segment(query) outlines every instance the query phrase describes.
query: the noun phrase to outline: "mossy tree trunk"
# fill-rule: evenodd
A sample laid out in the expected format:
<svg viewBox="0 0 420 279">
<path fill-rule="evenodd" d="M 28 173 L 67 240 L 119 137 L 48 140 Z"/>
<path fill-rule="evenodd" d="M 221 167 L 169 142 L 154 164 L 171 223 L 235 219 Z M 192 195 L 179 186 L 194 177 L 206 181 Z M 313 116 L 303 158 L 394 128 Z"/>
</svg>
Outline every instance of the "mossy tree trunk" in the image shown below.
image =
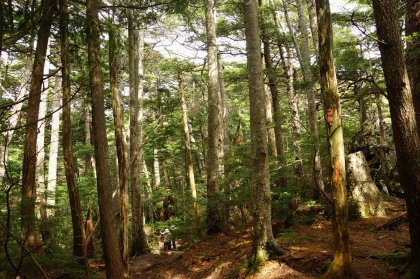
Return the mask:
<svg viewBox="0 0 420 279">
<path fill-rule="evenodd" d="M 329 166 L 331 175 L 332 207 L 333 217 L 332 217 L 334 241 L 334 250 L 333 261 L 330 268 L 326 274 L 326 278 L 355 278 L 355 273 L 352 267 L 352 260 L 350 250 L 350 244 L 348 224 L 348 207 L 346 183 L 345 155 L 344 148 L 342 119 L 341 118 L 341 109 L 338 91 L 333 54 L 333 37 L 330 8 L 329 0 L 316 0 L 316 4 L 318 23 L 319 47 L 319 58 L 320 78 L 327 132 L 327 142 L 329 150 L 330 162 Z"/>
</svg>

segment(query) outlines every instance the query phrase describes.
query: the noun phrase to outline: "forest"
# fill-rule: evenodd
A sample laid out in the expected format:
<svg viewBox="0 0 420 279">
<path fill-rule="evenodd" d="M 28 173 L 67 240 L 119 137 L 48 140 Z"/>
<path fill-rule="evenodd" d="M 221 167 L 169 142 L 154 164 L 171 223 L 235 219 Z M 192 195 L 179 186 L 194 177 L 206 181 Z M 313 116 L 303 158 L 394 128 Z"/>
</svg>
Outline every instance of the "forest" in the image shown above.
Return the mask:
<svg viewBox="0 0 420 279">
<path fill-rule="evenodd" d="M 177 278 L 181 279 L 222 278 L 420 278 L 420 2 L 415 0 L 238 0 L 8 0 L 0 2 L 0 278 L 52 278 Z"/>
</svg>

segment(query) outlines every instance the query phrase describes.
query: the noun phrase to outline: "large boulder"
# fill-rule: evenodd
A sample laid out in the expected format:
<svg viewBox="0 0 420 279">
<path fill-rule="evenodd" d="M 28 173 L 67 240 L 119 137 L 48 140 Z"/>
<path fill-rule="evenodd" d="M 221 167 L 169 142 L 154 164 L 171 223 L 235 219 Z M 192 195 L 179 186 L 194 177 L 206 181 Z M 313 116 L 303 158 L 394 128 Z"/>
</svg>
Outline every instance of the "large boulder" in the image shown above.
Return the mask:
<svg viewBox="0 0 420 279">
<path fill-rule="evenodd" d="M 369 167 L 364 155 L 361 151 L 360 151 L 347 155 L 346 160 L 347 181 L 350 192 L 350 204 L 356 206 L 359 214 L 361 217 L 374 216 L 384 216 L 385 212 L 380 191 L 379 190 L 373 181 L 371 176 Z"/>
</svg>

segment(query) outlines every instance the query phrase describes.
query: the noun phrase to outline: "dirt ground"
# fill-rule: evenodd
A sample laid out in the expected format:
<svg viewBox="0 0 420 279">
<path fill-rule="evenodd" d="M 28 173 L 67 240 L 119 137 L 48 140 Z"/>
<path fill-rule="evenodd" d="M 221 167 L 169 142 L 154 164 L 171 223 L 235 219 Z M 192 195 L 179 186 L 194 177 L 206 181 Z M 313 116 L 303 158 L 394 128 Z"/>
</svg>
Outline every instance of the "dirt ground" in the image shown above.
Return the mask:
<svg viewBox="0 0 420 279">
<path fill-rule="evenodd" d="M 221 234 L 208 237 L 190 249 L 175 251 L 168 253 L 162 252 L 160 247 L 148 254 L 140 256 L 131 260 L 130 269 L 131 278 L 193 279 L 212 278 L 248 278 L 252 279 L 297 278 L 319 278 L 324 274 L 328 262 L 332 260 L 333 243 L 331 222 L 326 220 L 321 212 L 313 212 L 313 218 L 317 222 L 301 222 L 298 217 L 292 227 L 287 229 L 281 224 L 274 224 L 273 229 L 277 242 L 285 251 L 285 255 L 265 263 L 254 270 L 247 269 L 247 261 L 251 255 L 251 236 L 249 230 L 239 234 L 229 235 Z M 372 217 L 350 222 L 351 249 L 353 260 L 353 267 L 361 278 L 402 278 L 401 271 L 405 263 L 398 260 L 398 255 L 409 250 L 409 237 L 407 219 L 402 217 L 397 224 L 374 230 L 379 226 L 405 211 L 403 200 L 390 197 L 385 202 L 387 217 Z M 301 209 L 295 215 L 304 214 L 305 209 Z M 397 259 L 390 259 L 389 255 L 395 255 Z"/>
</svg>

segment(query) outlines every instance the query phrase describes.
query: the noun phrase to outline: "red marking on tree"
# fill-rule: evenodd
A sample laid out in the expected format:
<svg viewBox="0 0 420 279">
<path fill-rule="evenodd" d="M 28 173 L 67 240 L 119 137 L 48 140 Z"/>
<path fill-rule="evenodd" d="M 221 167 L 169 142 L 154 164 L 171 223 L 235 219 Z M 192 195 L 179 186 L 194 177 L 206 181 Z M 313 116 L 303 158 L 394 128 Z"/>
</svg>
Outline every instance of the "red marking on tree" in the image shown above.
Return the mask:
<svg viewBox="0 0 420 279">
<path fill-rule="evenodd" d="M 334 112 L 333 108 L 328 108 L 326 111 L 326 117 L 327 123 L 331 126 L 333 124 L 334 116 Z"/>
</svg>

